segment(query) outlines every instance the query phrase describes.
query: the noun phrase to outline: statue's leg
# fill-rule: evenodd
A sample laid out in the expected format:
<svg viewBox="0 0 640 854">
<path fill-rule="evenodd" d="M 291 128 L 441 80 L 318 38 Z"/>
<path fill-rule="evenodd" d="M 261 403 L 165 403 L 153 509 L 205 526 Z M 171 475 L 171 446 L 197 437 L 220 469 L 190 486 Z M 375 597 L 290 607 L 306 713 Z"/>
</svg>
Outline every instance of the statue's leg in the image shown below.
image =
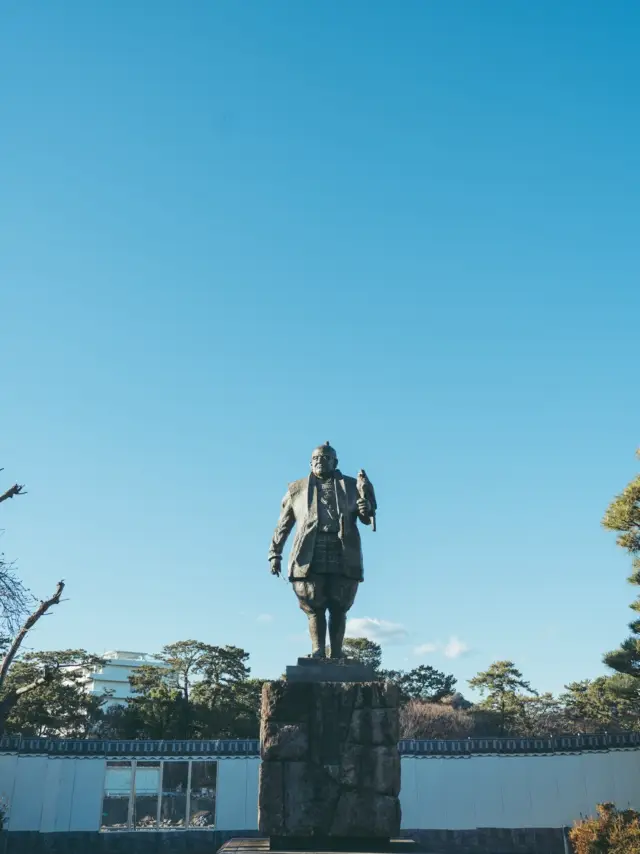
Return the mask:
<svg viewBox="0 0 640 854">
<path fill-rule="evenodd" d="M 338 659 L 343 657 L 343 645 L 346 626 L 346 616 L 354 601 L 359 582 L 342 576 L 332 576 L 328 593 L 329 623 L 329 633 L 331 652 L 331 658 Z"/>
<path fill-rule="evenodd" d="M 325 609 L 314 611 L 308 614 L 309 625 L 309 629 L 312 645 L 312 657 L 317 658 L 326 658 L 326 641 L 327 623 Z"/>
<path fill-rule="evenodd" d="M 325 612 L 327 604 L 326 600 L 325 579 L 321 577 L 317 577 L 293 582 L 294 590 L 298 598 L 300 608 L 307 615 L 312 646 L 312 657 L 319 658 L 326 658 L 326 640 L 327 624 Z"/>
<path fill-rule="evenodd" d="M 332 607 L 329 611 L 329 629 L 330 647 L 331 651 L 330 656 L 333 659 L 338 659 L 343 657 L 343 644 L 346 627 L 346 613 L 337 607 Z"/>
</svg>

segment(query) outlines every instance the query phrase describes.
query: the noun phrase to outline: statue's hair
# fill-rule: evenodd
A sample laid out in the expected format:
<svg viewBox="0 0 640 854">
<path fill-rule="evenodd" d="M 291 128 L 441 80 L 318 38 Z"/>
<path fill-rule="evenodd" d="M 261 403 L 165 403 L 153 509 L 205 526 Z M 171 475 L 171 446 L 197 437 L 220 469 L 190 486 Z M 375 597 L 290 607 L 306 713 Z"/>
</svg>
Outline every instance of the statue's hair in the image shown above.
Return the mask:
<svg viewBox="0 0 640 854">
<path fill-rule="evenodd" d="M 333 447 L 332 447 L 328 441 L 321 445 L 316 447 L 312 453 L 315 453 L 315 451 L 322 451 L 327 454 L 331 454 L 337 460 L 337 453 Z"/>
</svg>

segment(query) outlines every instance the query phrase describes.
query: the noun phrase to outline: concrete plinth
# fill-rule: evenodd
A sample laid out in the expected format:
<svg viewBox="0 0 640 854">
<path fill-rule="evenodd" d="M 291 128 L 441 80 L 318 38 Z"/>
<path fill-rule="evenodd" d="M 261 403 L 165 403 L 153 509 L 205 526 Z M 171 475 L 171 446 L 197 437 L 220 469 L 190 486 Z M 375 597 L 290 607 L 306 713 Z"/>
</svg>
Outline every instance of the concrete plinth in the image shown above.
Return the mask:
<svg viewBox="0 0 640 854">
<path fill-rule="evenodd" d="M 375 673 L 372 667 L 363 663 L 347 659 L 317 659 L 309 657 L 301 657 L 295 666 L 286 666 L 286 678 L 288 682 L 331 682 L 362 683 L 373 682 L 375 678 Z"/>
</svg>

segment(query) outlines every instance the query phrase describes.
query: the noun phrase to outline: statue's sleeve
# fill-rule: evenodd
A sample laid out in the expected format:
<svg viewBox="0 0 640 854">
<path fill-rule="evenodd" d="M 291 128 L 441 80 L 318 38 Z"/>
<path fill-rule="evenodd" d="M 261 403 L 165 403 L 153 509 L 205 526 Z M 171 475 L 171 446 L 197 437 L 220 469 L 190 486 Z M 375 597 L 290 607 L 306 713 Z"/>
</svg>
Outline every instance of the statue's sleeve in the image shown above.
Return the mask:
<svg viewBox="0 0 640 854">
<path fill-rule="evenodd" d="M 277 526 L 274 532 L 269 552 L 269 560 L 275 557 L 280 557 L 287 539 L 291 531 L 295 524 L 295 517 L 290 494 L 288 491 L 282 501 L 281 511 Z"/>
</svg>

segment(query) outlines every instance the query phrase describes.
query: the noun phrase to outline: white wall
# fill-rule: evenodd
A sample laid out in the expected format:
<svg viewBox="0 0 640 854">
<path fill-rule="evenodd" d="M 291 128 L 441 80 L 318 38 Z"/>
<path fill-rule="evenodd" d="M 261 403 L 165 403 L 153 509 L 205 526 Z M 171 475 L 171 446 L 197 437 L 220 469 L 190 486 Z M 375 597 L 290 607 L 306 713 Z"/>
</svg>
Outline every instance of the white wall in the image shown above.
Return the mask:
<svg viewBox="0 0 640 854">
<path fill-rule="evenodd" d="M 406 757 L 402 758 L 402 793 L 403 827 L 409 829 L 469 829 L 479 827 L 554 827 L 569 826 L 582 815 L 591 814 L 599 802 L 612 801 L 619 807 L 640 809 L 640 749 L 605 752 L 544 756 L 472 756 L 468 758 Z M 65 758 L 0 754 L 0 796 L 9 801 L 9 830 L 30 830 L 48 832 L 76 830 L 97 831 L 100 826 L 105 762 L 104 758 Z M 257 830 L 258 771 L 260 762 L 257 757 L 218 758 L 216 828 L 223 830 Z"/>
<path fill-rule="evenodd" d="M 258 771 L 261 760 L 257 757 L 246 757 L 248 758 L 223 760 L 219 762 L 216 801 L 216 828 L 222 830 L 257 830 L 258 780 Z"/>
<path fill-rule="evenodd" d="M 101 823 L 102 805 L 106 760 L 100 757 L 70 758 L 0 754 L 0 797 L 9 803 L 8 831 L 64 832 L 69 831 L 98 831 Z M 216 830 L 242 830 L 257 829 L 258 772 L 260 760 L 256 757 L 217 757 L 218 773 L 216 807 Z"/>
<path fill-rule="evenodd" d="M 406 757 L 402 758 L 402 792 L 403 828 L 430 829 L 469 829 L 479 827 L 566 827 L 582 816 L 593 813 L 598 802 L 613 801 L 619 807 L 640 809 L 640 750 L 568 755 L 540 756 L 475 756 L 457 759 L 437 757 L 422 758 Z"/>
<path fill-rule="evenodd" d="M 0 798 L 5 805 L 11 801 L 18 760 L 18 756 L 14 754 L 0 754 Z"/>
</svg>

